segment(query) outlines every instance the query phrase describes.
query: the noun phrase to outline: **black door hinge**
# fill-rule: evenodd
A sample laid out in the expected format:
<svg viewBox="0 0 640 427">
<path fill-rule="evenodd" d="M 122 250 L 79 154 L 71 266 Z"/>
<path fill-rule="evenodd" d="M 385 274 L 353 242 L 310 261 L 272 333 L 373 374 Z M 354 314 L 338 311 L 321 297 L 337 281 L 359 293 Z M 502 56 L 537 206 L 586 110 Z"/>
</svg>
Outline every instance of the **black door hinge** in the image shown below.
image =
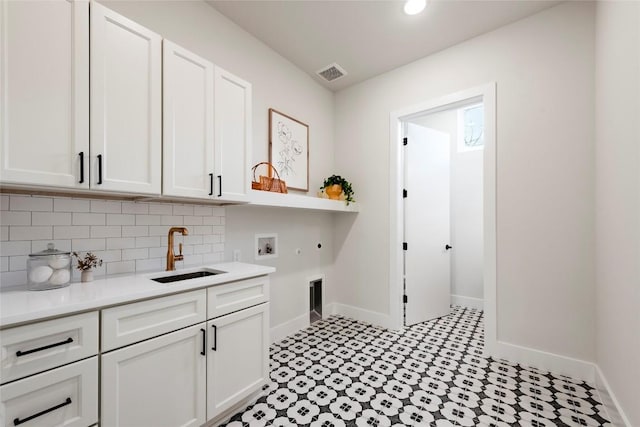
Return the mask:
<svg viewBox="0 0 640 427">
<path fill-rule="evenodd" d="M 408 196 L 408 191 L 405 189 L 403 189 L 403 198 L 407 198 Z"/>
<path fill-rule="evenodd" d="M 408 302 L 408 298 L 407 295 L 403 295 L 403 303 L 407 303 Z"/>
<path fill-rule="evenodd" d="M 403 144 L 404 146 L 408 145 L 408 139 L 409 138 L 405 137 L 403 139 Z"/>
<path fill-rule="evenodd" d="M 408 244 L 407 242 L 403 242 L 403 250 L 407 250 L 408 248 Z"/>
</svg>

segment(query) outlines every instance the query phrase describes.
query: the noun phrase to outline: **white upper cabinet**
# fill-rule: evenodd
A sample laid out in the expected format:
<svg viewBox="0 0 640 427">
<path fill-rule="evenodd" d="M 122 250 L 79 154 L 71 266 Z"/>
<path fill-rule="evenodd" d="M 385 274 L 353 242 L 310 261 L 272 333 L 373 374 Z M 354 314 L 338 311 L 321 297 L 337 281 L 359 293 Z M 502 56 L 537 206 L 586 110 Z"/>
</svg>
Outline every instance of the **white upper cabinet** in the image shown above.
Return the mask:
<svg viewBox="0 0 640 427">
<path fill-rule="evenodd" d="M 89 1 L 54 0 L 50 1 L 0 1 L 0 179 L 1 183 L 80 188 L 88 188 L 89 124 L 88 118 L 89 88 Z"/>
<path fill-rule="evenodd" d="M 215 197 L 231 201 L 246 201 L 250 183 L 249 171 L 251 158 L 252 92 L 251 84 L 216 66 L 215 73 L 215 164 L 216 174 Z"/>
<path fill-rule="evenodd" d="M 214 191 L 214 64 L 169 41 L 163 40 L 163 195 L 202 198 L 212 198 Z"/>
<path fill-rule="evenodd" d="M 91 186 L 95 189 L 117 192 L 159 194 L 161 190 L 161 46 L 161 36 L 94 2 L 91 6 L 90 32 L 91 38 L 90 90 L 91 158 Z"/>
</svg>

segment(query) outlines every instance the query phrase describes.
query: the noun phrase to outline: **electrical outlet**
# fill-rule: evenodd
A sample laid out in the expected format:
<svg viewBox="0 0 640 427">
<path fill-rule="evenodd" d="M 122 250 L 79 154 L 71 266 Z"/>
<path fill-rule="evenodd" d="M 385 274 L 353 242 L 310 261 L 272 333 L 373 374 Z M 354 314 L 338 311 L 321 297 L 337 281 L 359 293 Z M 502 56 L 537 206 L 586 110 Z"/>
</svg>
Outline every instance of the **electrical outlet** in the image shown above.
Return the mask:
<svg viewBox="0 0 640 427">
<path fill-rule="evenodd" d="M 234 250 L 233 251 L 233 261 L 235 262 L 239 262 L 241 257 L 241 251 L 238 249 Z"/>
</svg>

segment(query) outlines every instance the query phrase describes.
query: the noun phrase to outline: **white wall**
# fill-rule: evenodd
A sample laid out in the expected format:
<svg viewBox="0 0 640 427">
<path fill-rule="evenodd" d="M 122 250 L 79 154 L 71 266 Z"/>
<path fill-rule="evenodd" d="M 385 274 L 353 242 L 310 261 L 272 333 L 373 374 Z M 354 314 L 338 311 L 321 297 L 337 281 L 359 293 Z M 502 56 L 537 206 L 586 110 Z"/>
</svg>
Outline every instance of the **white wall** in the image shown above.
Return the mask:
<svg viewBox="0 0 640 427">
<path fill-rule="evenodd" d="M 333 214 L 322 212 L 303 212 L 299 210 L 263 207 L 237 206 L 227 208 L 226 238 L 225 259 L 232 259 L 233 250 L 241 250 L 241 261 L 273 266 L 278 270 L 271 277 L 271 326 L 275 327 L 303 315 L 308 322 L 309 303 L 306 292 L 309 277 L 320 274 L 325 275 L 326 303 L 334 301 L 335 280 L 333 276 Z M 279 257 L 267 260 L 256 260 L 254 256 L 254 236 L 259 233 L 274 233 L 278 235 Z M 301 253 L 297 254 L 295 249 L 300 249 Z M 318 242 L 323 247 L 317 248 Z"/>
<path fill-rule="evenodd" d="M 640 129 L 638 125 L 640 121 L 640 2 L 599 2 L 597 8 L 596 35 L 596 215 L 597 363 L 626 414 L 630 426 L 640 426 L 640 366 L 640 252 Z"/>
<path fill-rule="evenodd" d="M 483 299 L 483 186 L 483 150 L 458 151 L 458 113 L 456 109 L 426 115 L 411 122 L 450 134 L 451 164 L 451 183 L 450 187 L 451 197 L 451 244 L 453 248 L 451 252 L 451 294 L 460 297 Z M 454 301 L 465 301 L 458 298 Z"/>
<path fill-rule="evenodd" d="M 434 98 L 493 81 L 497 82 L 497 317 L 499 340 L 586 360 L 594 360 L 594 282 L 593 259 L 594 229 L 594 159 L 593 125 L 594 117 L 594 4 L 584 2 L 568 2 L 430 56 L 337 93 L 336 102 L 336 169 L 353 181 L 362 210 L 351 227 L 343 217 L 338 220 L 334 243 L 337 254 L 335 275 L 340 278 L 337 302 L 385 314 L 389 314 L 389 196 L 389 113 Z M 356 257 L 367 262 L 354 264 Z"/>
</svg>

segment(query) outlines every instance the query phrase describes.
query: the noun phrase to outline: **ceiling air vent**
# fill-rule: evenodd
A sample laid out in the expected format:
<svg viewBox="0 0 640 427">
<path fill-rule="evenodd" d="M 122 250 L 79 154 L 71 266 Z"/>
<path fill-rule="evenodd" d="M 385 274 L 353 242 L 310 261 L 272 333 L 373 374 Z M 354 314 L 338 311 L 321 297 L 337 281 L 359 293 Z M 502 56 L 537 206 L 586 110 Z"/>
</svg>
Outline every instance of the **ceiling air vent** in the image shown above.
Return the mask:
<svg viewBox="0 0 640 427">
<path fill-rule="evenodd" d="M 346 75 L 348 73 L 336 63 L 333 63 L 316 72 L 318 75 L 324 79 L 329 82 L 336 80 Z"/>
</svg>

